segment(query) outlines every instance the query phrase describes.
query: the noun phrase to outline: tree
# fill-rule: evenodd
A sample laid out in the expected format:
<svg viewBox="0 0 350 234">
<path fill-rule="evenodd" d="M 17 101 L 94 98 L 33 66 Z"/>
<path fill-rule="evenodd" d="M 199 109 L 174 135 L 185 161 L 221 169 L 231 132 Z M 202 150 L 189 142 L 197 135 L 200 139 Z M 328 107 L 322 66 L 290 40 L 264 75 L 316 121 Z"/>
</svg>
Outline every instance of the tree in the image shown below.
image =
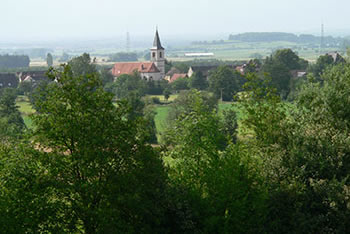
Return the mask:
<svg viewBox="0 0 350 234">
<path fill-rule="evenodd" d="M 194 96 L 201 99 L 201 103 L 202 101 L 206 106 L 208 112 L 216 111 L 217 107 L 217 100 L 214 96 L 207 92 L 203 91 L 199 92 L 198 90 L 187 90 L 189 91 L 185 91 L 181 92 L 171 105 L 167 118 L 168 124 L 171 129 L 172 125 L 172 122 L 177 119 L 182 115 L 184 115 L 189 114 L 192 110 L 194 104 L 192 103 L 195 101 Z"/>
<path fill-rule="evenodd" d="M 48 52 L 46 60 L 48 66 L 51 67 L 53 64 L 53 57 L 50 52 L 49 54 Z"/>
<path fill-rule="evenodd" d="M 337 64 L 344 63 L 345 63 L 345 61 L 341 56 L 337 56 L 337 58 L 335 61 L 334 59 L 331 55 L 327 54 L 325 55 L 319 56 L 316 62 L 317 63 L 310 67 L 311 72 L 312 72 L 316 79 L 320 79 L 322 75 L 323 72 L 329 67 Z"/>
<path fill-rule="evenodd" d="M 73 232 L 83 228 L 85 233 L 119 232 L 132 232 L 141 230 L 148 232 L 159 227 L 157 221 L 161 222 L 161 208 L 154 209 L 160 200 L 163 183 L 162 163 L 150 146 L 145 145 L 144 128 L 144 122 L 130 117 L 130 107 L 123 101 L 117 103 L 117 107 L 112 104 L 113 95 L 103 91 L 101 81 L 96 73 L 89 74 L 84 71 L 84 75 L 72 76 L 71 66 L 63 66 L 63 72 L 50 70 L 50 77 L 57 80 L 57 85 L 51 86 L 46 92 L 47 96 L 46 100 L 36 99 L 36 105 L 41 109 L 40 114 L 32 116 L 35 126 L 35 143 L 41 149 L 50 149 L 46 156 L 39 162 L 45 169 L 47 175 L 52 182 L 49 187 L 55 192 L 55 200 L 60 201 L 63 207 L 60 215 L 61 219 L 50 217 L 53 223 L 60 222 L 63 226 L 66 222 Z"/>
<path fill-rule="evenodd" d="M 172 164 L 169 170 L 171 182 L 184 190 L 181 201 L 177 203 L 179 207 L 185 202 L 195 209 L 188 217 L 195 227 L 191 232 L 210 233 L 216 232 L 223 233 L 232 233 L 236 232 L 255 233 L 263 226 L 265 196 L 263 190 L 255 184 L 260 184 L 257 174 L 251 172 L 248 164 L 242 155 L 246 155 L 243 147 L 232 145 L 225 149 L 223 132 L 220 131 L 220 122 L 215 110 L 208 110 L 208 106 L 198 90 L 190 90 L 189 95 L 188 112 L 183 112 L 174 122 L 174 126 L 170 131 L 170 136 L 171 147 L 163 154 L 173 159 Z"/>
<path fill-rule="evenodd" d="M 290 49 L 279 49 L 281 50 L 277 50 L 273 55 L 273 60 L 277 61 L 285 65 L 288 69 L 289 70 L 295 70 L 302 69 L 300 59 L 297 54 Z M 303 67 L 304 70 L 307 67 Z"/>
<path fill-rule="evenodd" d="M 140 74 L 136 72 L 130 75 L 128 74 L 124 74 L 118 77 L 115 82 L 113 86 L 113 91 L 118 98 L 121 99 L 127 97 L 130 92 L 136 92 L 138 96 L 143 96 L 146 94 L 147 88 L 147 81 L 141 79 Z"/>
<path fill-rule="evenodd" d="M 185 90 L 189 89 L 189 79 L 187 78 L 180 78 L 176 80 L 170 84 L 172 90 L 177 91 Z"/>
<path fill-rule="evenodd" d="M 6 88 L 2 90 L 1 89 L 0 98 L 0 122 L 1 120 L 0 129 L 0 137 L 6 137 L 13 136 L 11 137 L 17 136 L 22 133 L 25 127 L 25 125 L 17 106 L 16 105 L 16 99 L 17 97 L 16 90 L 11 88 Z"/>
<path fill-rule="evenodd" d="M 167 102 L 169 98 L 171 94 L 171 93 L 169 89 L 165 89 L 163 92 L 164 97 Z"/>
<path fill-rule="evenodd" d="M 18 68 L 29 67 L 30 61 L 29 56 L 25 55 L 11 55 L 5 54 L 7 55 L 0 55 L 0 68 Z"/>
<path fill-rule="evenodd" d="M 109 69 L 102 69 L 100 72 L 100 74 L 103 86 L 104 86 L 108 83 L 110 83 L 114 81 L 114 77 L 110 71 Z"/>
<path fill-rule="evenodd" d="M 214 70 L 210 73 L 208 80 L 209 80 L 209 90 L 213 92 L 216 98 L 222 98 L 223 101 L 229 101 L 233 100 L 234 95 L 241 89 L 240 85 L 242 82 L 241 80 L 243 79 L 240 73 L 227 66 L 221 66 Z"/>
<path fill-rule="evenodd" d="M 191 76 L 189 84 L 190 88 L 200 90 L 204 90 L 208 87 L 208 83 L 206 77 L 203 76 L 202 72 L 198 71 L 200 72 L 196 72 Z"/>
<path fill-rule="evenodd" d="M 283 63 L 275 59 L 271 58 L 270 60 L 266 60 L 263 66 L 262 71 L 270 76 L 272 84 L 276 87 L 280 95 L 284 98 L 289 94 L 290 88 L 290 81 L 292 77 L 292 76 L 288 67 Z"/>
<path fill-rule="evenodd" d="M 74 58 L 69 61 L 68 64 L 71 68 L 71 71 L 74 76 L 78 76 L 83 75 L 95 73 L 97 72 L 96 67 L 95 65 L 91 63 L 91 59 L 89 54 L 85 53 L 80 56 Z"/>
</svg>

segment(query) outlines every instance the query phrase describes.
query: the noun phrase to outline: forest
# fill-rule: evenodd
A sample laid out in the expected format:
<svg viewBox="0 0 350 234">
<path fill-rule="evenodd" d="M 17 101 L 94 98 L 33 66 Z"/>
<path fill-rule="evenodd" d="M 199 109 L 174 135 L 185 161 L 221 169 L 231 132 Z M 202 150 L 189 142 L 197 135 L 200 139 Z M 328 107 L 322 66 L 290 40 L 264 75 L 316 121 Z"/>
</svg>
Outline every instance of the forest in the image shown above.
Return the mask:
<svg viewBox="0 0 350 234">
<path fill-rule="evenodd" d="M 108 70 L 95 67 L 87 53 L 72 59 L 66 64 L 47 70 L 48 80 L 32 87 L 25 87 L 0 89 L 0 233 L 7 233 L 346 233 L 350 224 L 350 97 L 350 64 L 348 58 L 321 55 L 314 64 L 310 64 L 289 49 L 281 49 L 264 59 L 248 61 L 244 74 L 222 63 L 206 77 L 199 72 L 188 78 L 182 78 L 170 84 L 163 82 L 148 82 L 141 79 L 138 73 L 120 76 L 115 82 Z M 165 99 L 176 92 L 177 98 L 170 104 L 165 129 L 159 136 L 154 121 L 154 101 L 146 95 L 163 94 Z M 18 95 L 28 95 L 35 112 L 29 116 L 34 126 L 27 128 L 16 103 Z M 186 64 L 167 62 L 168 70 L 172 67 L 186 71 Z M 219 113 L 218 104 L 230 100 L 233 106 Z M 308 74 L 295 78 L 292 71 L 304 71 Z"/>
</svg>

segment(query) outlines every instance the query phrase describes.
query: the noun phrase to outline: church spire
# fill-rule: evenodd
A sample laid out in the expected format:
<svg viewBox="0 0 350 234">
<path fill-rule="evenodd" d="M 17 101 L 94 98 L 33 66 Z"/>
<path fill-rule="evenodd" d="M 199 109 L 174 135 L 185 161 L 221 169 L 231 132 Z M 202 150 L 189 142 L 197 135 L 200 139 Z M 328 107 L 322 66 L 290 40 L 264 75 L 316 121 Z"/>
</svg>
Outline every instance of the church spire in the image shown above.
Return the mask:
<svg viewBox="0 0 350 234">
<path fill-rule="evenodd" d="M 158 32 L 158 28 L 157 27 L 154 40 L 153 44 L 153 48 L 151 49 L 155 49 L 159 50 L 160 49 L 164 50 L 164 49 L 161 45 L 161 44 Z"/>
</svg>

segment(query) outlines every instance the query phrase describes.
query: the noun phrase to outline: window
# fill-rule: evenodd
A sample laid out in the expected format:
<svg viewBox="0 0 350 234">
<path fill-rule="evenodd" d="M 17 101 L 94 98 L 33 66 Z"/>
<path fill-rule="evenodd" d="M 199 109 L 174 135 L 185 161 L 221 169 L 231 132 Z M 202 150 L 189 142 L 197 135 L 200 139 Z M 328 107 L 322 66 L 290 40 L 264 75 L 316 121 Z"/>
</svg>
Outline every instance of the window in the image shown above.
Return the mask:
<svg viewBox="0 0 350 234">
<path fill-rule="evenodd" d="M 159 52 L 159 57 L 162 58 L 162 52 Z"/>
<path fill-rule="evenodd" d="M 8 86 L 11 86 L 11 83 L 8 83 Z"/>
<path fill-rule="evenodd" d="M 0 83 L 0 87 L 4 86 L 2 85 L 4 84 Z"/>
<path fill-rule="evenodd" d="M 155 52 L 152 52 L 152 58 L 155 58 L 156 54 Z"/>
</svg>

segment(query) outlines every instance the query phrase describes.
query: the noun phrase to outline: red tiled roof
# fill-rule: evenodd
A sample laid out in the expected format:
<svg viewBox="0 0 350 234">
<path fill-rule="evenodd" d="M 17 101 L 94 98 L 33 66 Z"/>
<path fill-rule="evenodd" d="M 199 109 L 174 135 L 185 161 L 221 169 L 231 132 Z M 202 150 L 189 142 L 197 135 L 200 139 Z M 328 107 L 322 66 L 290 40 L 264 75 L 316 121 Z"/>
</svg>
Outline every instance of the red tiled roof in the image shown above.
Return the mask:
<svg viewBox="0 0 350 234">
<path fill-rule="evenodd" d="M 173 75 L 169 81 L 169 83 L 173 82 L 178 79 L 180 78 L 184 78 L 188 75 L 186 74 L 177 73 L 173 74 Z"/>
<path fill-rule="evenodd" d="M 153 62 L 119 62 L 121 63 L 116 63 L 112 69 L 112 74 L 117 77 L 123 74 L 130 74 L 134 72 L 135 70 L 141 73 L 155 73 L 160 72 L 156 66 Z"/>
</svg>

